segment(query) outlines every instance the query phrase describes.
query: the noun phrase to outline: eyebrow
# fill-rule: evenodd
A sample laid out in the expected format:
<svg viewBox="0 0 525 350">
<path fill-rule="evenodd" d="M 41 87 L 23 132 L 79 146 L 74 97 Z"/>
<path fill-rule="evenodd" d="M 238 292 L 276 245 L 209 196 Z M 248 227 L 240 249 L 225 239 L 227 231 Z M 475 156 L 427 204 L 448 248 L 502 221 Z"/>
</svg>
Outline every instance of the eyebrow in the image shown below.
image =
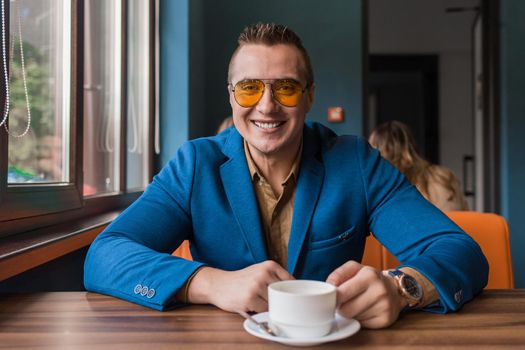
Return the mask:
<svg viewBox="0 0 525 350">
<path fill-rule="evenodd" d="M 236 81 L 238 82 L 248 80 L 260 80 L 264 82 L 270 81 L 285 80 L 293 80 L 299 82 L 302 80 L 298 77 L 285 76 L 287 77 L 273 78 L 258 78 L 248 77 L 244 77 Z"/>
</svg>

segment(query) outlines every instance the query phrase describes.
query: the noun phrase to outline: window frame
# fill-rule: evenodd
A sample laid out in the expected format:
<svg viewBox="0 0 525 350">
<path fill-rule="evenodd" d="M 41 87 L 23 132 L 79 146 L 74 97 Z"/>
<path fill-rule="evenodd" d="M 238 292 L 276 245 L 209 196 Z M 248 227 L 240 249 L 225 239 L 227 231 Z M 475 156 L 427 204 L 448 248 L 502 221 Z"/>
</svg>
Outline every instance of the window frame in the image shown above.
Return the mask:
<svg viewBox="0 0 525 350">
<path fill-rule="evenodd" d="M 127 18 L 128 0 L 121 0 L 122 16 L 122 39 L 121 89 L 120 144 L 119 159 L 120 175 L 118 192 L 100 194 L 87 197 L 83 196 L 83 144 L 84 43 L 84 0 L 71 0 L 71 76 L 70 159 L 69 166 L 70 182 L 66 184 L 49 183 L 43 184 L 7 184 L 8 150 L 8 134 L 0 130 L 0 152 L 6 152 L 0 156 L 0 237 L 21 233 L 52 225 L 80 219 L 124 208 L 140 196 L 142 190 L 126 190 L 126 164 L 127 74 Z M 155 0 L 148 0 L 150 9 L 150 45 L 149 124 L 148 156 L 149 160 L 148 178 L 151 182 L 154 171 L 154 158 L 155 96 L 155 30 L 156 24 L 155 9 L 158 5 Z M 6 25 L 6 47 L 9 47 L 9 0 L 4 0 Z M 5 100 L 5 90 L 2 83 L 1 95 L 2 105 Z"/>
</svg>

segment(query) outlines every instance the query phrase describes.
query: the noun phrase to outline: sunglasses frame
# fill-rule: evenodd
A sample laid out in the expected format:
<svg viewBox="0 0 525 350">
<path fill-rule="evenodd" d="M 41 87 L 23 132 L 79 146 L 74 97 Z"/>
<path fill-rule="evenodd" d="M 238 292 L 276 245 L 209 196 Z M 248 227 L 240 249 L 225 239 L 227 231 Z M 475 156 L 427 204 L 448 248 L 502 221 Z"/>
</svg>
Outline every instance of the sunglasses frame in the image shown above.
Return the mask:
<svg viewBox="0 0 525 350">
<path fill-rule="evenodd" d="M 234 98 L 238 105 L 244 108 L 251 108 L 257 105 L 260 101 L 264 95 L 264 91 L 266 90 L 266 85 L 270 85 L 270 89 L 272 96 L 273 100 L 282 106 L 292 108 L 297 107 L 299 104 L 302 97 L 305 91 L 309 88 L 309 83 L 301 90 L 301 95 L 297 104 L 292 106 L 287 106 L 283 104 L 275 97 L 273 88 L 273 84 L 277 82 L 290 81 L 296 83 L 300 86 L 303 86 L 300 82 L 294 79 L 275 79 L 271 82 L 267 82 L 273 79 L 244 79 L 239 81 L 234 85 L 230 82 L 228 86 L 231 92 L 233 92 Z M 263 93 L 257 101 L 252 105 L 244 106 L 240 104 L 235 93 L 235 89 L 239 83 L 247 81 L 259 81 L 264 84 L 264 88 Z"/>
</svg>

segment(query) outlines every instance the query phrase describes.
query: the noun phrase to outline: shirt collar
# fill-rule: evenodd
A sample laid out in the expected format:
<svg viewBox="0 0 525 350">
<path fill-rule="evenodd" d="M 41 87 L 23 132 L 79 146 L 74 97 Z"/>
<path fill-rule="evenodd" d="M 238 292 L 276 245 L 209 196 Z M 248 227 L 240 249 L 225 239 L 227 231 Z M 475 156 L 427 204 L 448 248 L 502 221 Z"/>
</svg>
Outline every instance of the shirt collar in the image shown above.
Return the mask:
<svg viewBox="0 0 525 350">
<path fill-rule="evenodd" d="M 246 140 L 243 140 L 244 151 L 252 182 L 256 182 L 260 179 L 265 179 L 260 173 L 252 157 Z M 290 172 L 282 184 L 283 186 L 287 183 L 292 179 L 297 180 L 299 170 L 303 147 L 303 142 L 301 139 L 301 143 Z"/>
</svg>

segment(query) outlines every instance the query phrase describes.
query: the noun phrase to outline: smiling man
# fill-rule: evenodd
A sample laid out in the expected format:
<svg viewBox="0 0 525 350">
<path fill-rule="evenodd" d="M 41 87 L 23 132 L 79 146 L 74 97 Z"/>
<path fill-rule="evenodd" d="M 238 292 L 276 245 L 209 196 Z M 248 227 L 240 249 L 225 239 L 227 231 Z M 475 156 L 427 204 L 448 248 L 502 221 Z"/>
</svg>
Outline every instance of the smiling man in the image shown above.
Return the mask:
<svg viewBox="0 0 525 350">
<path fill-rule="evenodd" d="M 419 309 L 440 312 L 456 310 L 482 290 L 487 281 L 488 266 L 479 246 L 440 211 L 424 199 L 408 181 L 361 138 L 352 136 L 339 136 L 320 124 L 304 122 L 314 100 L 314 79 L 310 59 L 298 36 L 286 26 L 260 23 L 246 28 L 241 34 L 229 66 L 228 85 L 234 125 L 217 136 L 188 141 L 154 179 L 143 195 L 100 235 L 90 248 L 85 265 L 85 286 L 89 290 L 112 295 L 160 310 L 186 303 L 210 303 L 229 311 L 267 311 L 267 287 L 271 282 L 295 278 L 324 280 L 337 286 L 339 313 L 357 319 L 366 327 L 375 328 L 386 327 L 395 321 L 402 310 Z M 366 237 L 371 232 L 404 263 L 393 271 L 382 271 L 360 264 Z M 184 239 L 190 240 L 193 262 L 171 255 Z"/>
</svg>

